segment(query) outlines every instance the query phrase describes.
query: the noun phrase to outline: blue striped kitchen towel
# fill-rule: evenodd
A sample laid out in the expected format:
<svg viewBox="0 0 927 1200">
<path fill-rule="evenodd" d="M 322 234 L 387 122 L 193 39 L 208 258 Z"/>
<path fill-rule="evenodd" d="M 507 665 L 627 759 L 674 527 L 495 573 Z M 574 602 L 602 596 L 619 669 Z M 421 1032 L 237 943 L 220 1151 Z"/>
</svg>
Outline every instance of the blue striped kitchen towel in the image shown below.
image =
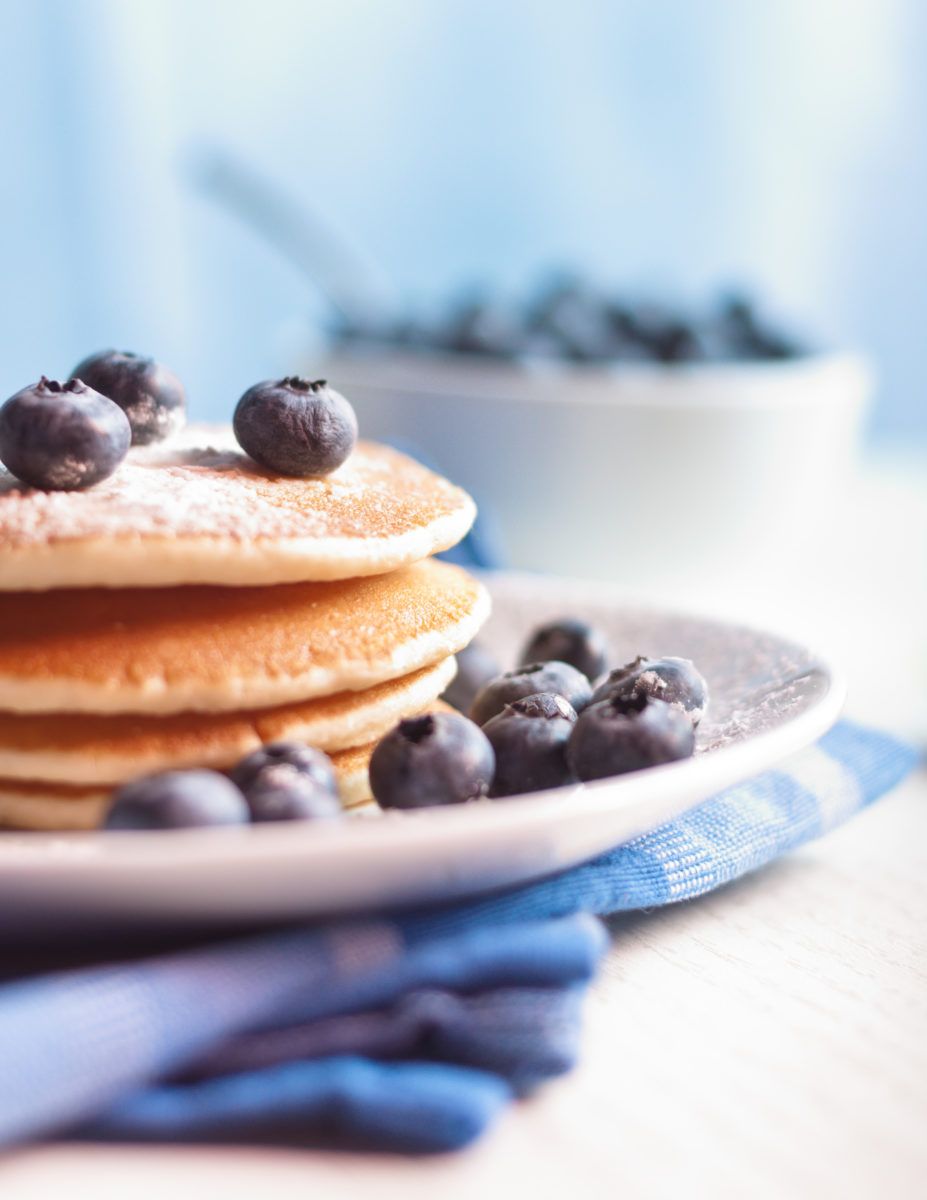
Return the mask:
<svg viewBox="0 0 927 1200">
<path fill-rule="evenodd" d="M 0 954 L 0 1146 L 53 1136 L 99 1139 L 265 1141 L 380 1148 L 417 1153 L 449 1150 L 473 1140 L 511 1100 L 572 1066 L 577 1053 L 582 1001 L 605 945 L 605 931 L 593 915 L 654 906 L 692 898 L 764 864 L 842 822 L 893 787 L 914 765 L 915 752 L 887 736 L 843 721 L 817 744 L 779 768 L 726 791 L 665 826 L 585 865 L 530 886 L 436 911 L 372 918 L 220 941 L 140 958 L 104 958 L 65 970 L 33 961 L 27 965 Z"/>
</svg>

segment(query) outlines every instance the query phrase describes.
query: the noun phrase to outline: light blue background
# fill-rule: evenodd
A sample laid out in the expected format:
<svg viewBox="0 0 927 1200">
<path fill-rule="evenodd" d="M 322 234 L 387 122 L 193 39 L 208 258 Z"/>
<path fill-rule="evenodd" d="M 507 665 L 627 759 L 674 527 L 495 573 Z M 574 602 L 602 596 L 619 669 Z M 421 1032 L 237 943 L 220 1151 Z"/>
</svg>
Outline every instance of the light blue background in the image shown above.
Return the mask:
<svg viewBox="0 0 927 1200">
<path fill-rule="evenodd" d="M 883 383 L 876 430 L 883 436 L 927 435 L 925 328 L 927 321 L 927 7 L 916 0 L 507 0 L 159 0 L 0 0 L 4 87 L 0 115 L 0 268 L 0 392 L 6 395 L 42 373 L 63 374 L 89 350 L 112 344 L 158 355 L 184 376 L 199 414 L 225 414 L 246 384 L 288 366 L 317 305 L 305 279 L 254 235 L 191 188 L 184 166 L 195 147 L 218 143 L 304 198 L 360 247 L 389 288 L 421 302 L 455 284 L 480 278 L 513 288 L 550 263 L 577 264 L 605 283 L 665 286 L 695 297 L 733 279 L 758 286 L 778 309 L 831 339 L 866 347 L 876 356 Z"/>
</svg>

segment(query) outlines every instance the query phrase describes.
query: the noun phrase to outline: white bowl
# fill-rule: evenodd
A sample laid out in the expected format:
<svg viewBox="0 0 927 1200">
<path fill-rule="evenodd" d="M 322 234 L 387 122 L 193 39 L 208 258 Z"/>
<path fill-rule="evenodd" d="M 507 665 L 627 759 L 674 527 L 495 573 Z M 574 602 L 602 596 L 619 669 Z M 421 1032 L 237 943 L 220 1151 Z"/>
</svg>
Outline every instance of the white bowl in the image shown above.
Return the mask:
<svg viewBox="0 0 927 1200">
<path fill-rule="evenodd" d="M 498 528 L 507 566 L 646 586 L 704 574 L 742 574 L 761 558 L 766 563 L 820 535 L 839 504 L 853 464 L 872 381 L 866 361 L 853 354 L 820 355 L 787 362 L 718 365 L 586 367 L 554 364 L 544 369 L 482 362 L 460 356 L 384 353 L 367 357 L 335 356 L 324 364 L 324 373 L 355 403 L 364 437 L 406 441 L 474 495 L 484 513 Z"/>
</svg>

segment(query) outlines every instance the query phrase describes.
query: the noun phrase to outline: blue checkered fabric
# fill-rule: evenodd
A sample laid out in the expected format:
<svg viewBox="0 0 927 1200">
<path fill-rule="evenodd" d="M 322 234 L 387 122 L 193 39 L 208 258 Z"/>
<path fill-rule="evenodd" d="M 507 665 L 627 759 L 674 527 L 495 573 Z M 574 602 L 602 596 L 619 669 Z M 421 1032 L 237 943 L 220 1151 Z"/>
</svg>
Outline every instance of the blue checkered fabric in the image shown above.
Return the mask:
<svg viewBox="0 0 927 1200">
<path fill-rule="evenodd" d="M 585 865 L 530 886 L 446 909 L 271 933 L 125 959 L 98 950 L 97 960 L 63 970 L 48 962 L 19 964 L 4 952 L 0 988 L 0 1146 L 61 1135 L 94 1139 L 259 1141 L 368 1147 L 415 1153 L 449 1150 L 474 1140 L 512 1099 L 570 1068 L 577 1056 L 583 998 L 605 946 L 604 930 L 594 915 L 688 900 L 762 866 L 850 817 L 896 784 L 914 766 L 915 753 L 888 736 L 843 721 L 816 745 L 779 768 L 722 793 L 666 825 Z M 16 919 L 0 914 L 0 936 Z"/>
</svg>

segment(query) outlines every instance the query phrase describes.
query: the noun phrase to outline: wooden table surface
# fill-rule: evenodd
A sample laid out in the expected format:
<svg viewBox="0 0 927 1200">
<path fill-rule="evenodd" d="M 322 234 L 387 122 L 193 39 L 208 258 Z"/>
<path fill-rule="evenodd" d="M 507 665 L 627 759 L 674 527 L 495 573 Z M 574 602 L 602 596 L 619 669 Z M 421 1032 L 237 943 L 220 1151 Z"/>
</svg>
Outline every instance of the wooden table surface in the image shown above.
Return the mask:
<svg viewBox="0 0 927 1200">
<path fill-rule="evenodd" d="M 511 1110 L 490 1136 L 464 1154 L 423 1161 L 275 1150 L 81 1147 L 55 1146 L 24 1150 L 0 1158 L 0 1192 L 5 1200 L 112 1200 L 325 1197 L 426 1198 L 548 1196 L 919 1197 L 927 1186 L 927 777 L 922 770 L 893 794 L 837 832 L 765 869 L 696 902 L 611 920 L 612 948 L 589 1003 L 584 1060 L 576 1073 Z M 843 651 L 853 668 L 851 713 L 927 741 L 927 471 L 903 473 L 893 464 L 890 473 L 872 473 L 852 515 L 852 536 L 818 564 L 818 576 L 790 611 L 785 591 L 777 596 L 730 597 L 732 608 L 749 601 L 751 618 L 810 630 Z"/>
</svg>

